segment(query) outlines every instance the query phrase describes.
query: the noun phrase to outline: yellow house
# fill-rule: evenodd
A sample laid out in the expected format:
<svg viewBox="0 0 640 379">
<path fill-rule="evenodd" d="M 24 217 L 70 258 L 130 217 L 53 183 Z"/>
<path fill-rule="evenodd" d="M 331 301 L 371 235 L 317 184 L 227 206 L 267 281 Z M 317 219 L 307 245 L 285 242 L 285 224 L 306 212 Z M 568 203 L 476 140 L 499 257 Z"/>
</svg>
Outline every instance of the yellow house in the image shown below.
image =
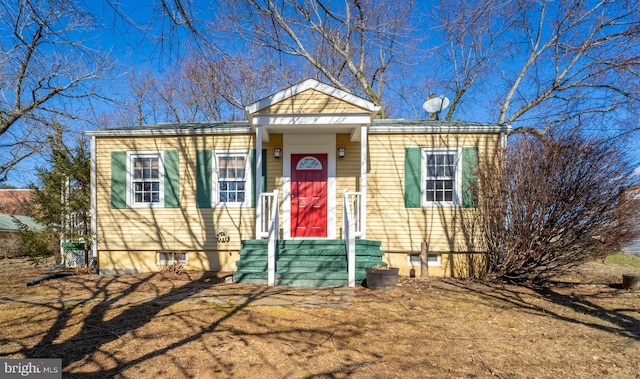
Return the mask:
<svg viewBox="0 0 640 379">
<path fill-rule="evenodd" d="M 457 275 L 456 260 L 482 251 L 471 223 L 477 192 L 474 174 L 479 161 L 501 149 L 509 126 L 452 121 L 376 119 L 379 107 L 367 100 L 310 79 L 246 106 L 247 121 L 237 122 L 145 125 L 91 132 L 93 251 L 100 273 L 115 273 L 157 271 L 167 265 L 179 264 L 193 270 L 231 271 L 237 281 L 274 284 L 315 285 L 353 285 L 362 281 L 365 266 L 383 264 L 399 268 L 401 275 L 420 274 L 420 250 L 423 240 L 429 244 L 429 275 Z"/>
</svg>

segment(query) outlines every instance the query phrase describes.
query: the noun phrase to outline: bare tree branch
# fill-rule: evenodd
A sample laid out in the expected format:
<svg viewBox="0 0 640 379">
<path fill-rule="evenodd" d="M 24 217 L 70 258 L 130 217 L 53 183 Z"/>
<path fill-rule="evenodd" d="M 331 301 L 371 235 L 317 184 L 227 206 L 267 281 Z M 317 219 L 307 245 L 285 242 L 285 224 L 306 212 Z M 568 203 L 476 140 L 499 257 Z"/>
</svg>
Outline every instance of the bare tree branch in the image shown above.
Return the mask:
<svg viewBox="0 0 640 379">
<path fill-rule="evenodd" d="M 75 119 L 77 115 L 74 104 L 69 104 L 66 100 L 82 101 L 98 96 L 93 86 L 98 81 L 105 77 L 112 67 L 108 59 L 86 48 L 77 37 L 91 24 L 91 18 L 68 0 L 34 2 L 30 0 L 22 0 L 15 2 L 0 1 L 0 29 L 8 37 L 1 42 L 0 59 L 4 68 L 0 71 L 0 140 L 4 159 L 0 159 L 0 180 L 6 179 L 8 171 L 19 162 L 31 156 L 41 148 L 52 124 L 60 117 Z M 32 139 L 35 134 L 38 138 Z"/>
</svg>

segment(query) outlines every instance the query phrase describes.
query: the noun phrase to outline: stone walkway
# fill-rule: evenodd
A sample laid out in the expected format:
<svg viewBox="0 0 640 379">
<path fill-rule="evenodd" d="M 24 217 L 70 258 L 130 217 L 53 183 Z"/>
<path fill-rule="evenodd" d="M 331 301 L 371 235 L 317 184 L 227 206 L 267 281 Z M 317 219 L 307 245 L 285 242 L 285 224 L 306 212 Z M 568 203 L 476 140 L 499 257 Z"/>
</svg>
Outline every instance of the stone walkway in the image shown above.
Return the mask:
<svg viewBox="0 0 640 379">
<path fill-rule="evenodd" d="M 345 307 L 355 296 L 354 288 L 346 287 L 310 288 L 288 287 L 280 286 L 282 287 L 256 287 L 256 291 L 243 293 L 234 291 L 229 289 L 225 290 L 208 289 L 194 294 L 176 294 L 157 298 L 155 302 L 162 304 L 181 301 L 196 302 L 202 301 L 212 303 L 224 305 L 267 306 L 291 306 L 296 305 L 308 307 Z"/>
</svg>

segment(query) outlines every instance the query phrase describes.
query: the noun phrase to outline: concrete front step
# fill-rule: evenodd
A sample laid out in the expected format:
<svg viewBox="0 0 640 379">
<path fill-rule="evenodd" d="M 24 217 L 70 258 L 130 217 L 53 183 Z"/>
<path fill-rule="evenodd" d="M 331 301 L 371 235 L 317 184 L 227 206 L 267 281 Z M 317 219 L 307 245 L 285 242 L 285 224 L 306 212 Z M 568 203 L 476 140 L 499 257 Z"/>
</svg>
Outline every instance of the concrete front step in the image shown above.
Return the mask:
<svg viewBox="0 0 640 379">
<path fill-rule="evenodd" d="M 346 267 L 347 263 L 346 257 L 324 256 L 319 256 L 309 255 L 307 256 L 290 256 L 286 257 L 278 256 L 276 259 L 276 265 L 280 267 L 298 267 L 302 266 L 317 267 L 323 267 L 321 266 L 341 268 L 342 267 Z M 261 265 L 267 262 L 267 258 L 264 253 L 262 256 L 253 256 L 242 259 L 235 264 L 239 267 Z M 373 263 L 374 265 L 380 262 L 379 258 L 364 256 L 366 257 L 358 256 L 356 258 L 356 265 L 361 264 Z"/>
<path fill-rule="evenodd" d="M 283 240 L 278 242 L 278 246 L 276 266 L 276 284 L 281 285 L 305 286 L 312 287 L 335 286 L 345 286 L 348 280 L 346 250 L 344 240 Z M 268 245 L 266 240 L 247 240 L 243 242 L 243 247 L 239 253 L 240 259 L 236 264 L 238 269 L 234 276 L 234 281 L 241 283 L 267 284 L 267 249 Z M 382 259 L 383 253 L 380 249 L 380 241 L 356 240 L 356 283 L 360 285 L 366 275 L 365 268 L 383 264 Z"/>
<path fill-rule="evenodd" d="M 312 273 L 308 272 L 300 273 L 287 273 L 286 275 L 276 274 L 276 285 L 285 285 L 307 287 L 320 287 L 343 286 L 347 284 L 348 278 L 346 270 L 339 272 L 320 272 Z M 261 273 L 243 273 L 234 274 L 234 281 L 247 284 L 267 284 L 267 274 L 263 272 Z M 363 271 L 360 275 L 356 275 L 356 284 L 359 285 L 364 281 L 366 275 Z"/>
</svg>

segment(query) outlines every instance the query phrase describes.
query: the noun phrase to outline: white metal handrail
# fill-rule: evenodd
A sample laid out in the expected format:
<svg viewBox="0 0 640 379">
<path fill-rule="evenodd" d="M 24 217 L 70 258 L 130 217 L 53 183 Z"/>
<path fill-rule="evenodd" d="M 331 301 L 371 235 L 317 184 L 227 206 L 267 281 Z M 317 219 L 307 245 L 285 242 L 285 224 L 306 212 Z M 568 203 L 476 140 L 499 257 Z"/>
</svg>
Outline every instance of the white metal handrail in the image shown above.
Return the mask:
<svg viewBox="0 0 640 379">
<path fill-rule="evenodd" d="M 353 219 L 351 209 L 354 199 L 359 206 L 359 196 L 351 196 L 359 193 L 350 193 L 346 188 L 343 192 L 343 237 L 345 241 L 347 254 L 348 270 L 348 287 L 355 287 L 355 246 L 357 217 Z M 356 212 L 356 215 L 359 211 L 359 208 Z"/>
<path fill-rule="evenodd" d="M 259 205 L 261 210 L 260 231 L 258 238 L 266 237 L 268 240 L 268 286 L 275 286 L 275 280 L 277 245 L 279 238 L 279 217 L 278 190 L 275 190 L 271 193 L 262 193 L 260 196 L 260 203 Z"/>
<path fill-rule="evenodd" d="M 258 230 L 258 235 L 255 237 L 259 239 L 269 237 L 269 228 L 273 221 L 274 214 L 274 208 L 277 214 L 278 204 L 278 192 L 276 189 L 274 192 L 268 193 L 261 193 L 259 197 L 259 217 L 258 221 L 259 225 Z"/>
<path fill-rule="evenodd" d="M 362 216 L 361 218 L 362 211 L 361 200 L 362 196 L 362 192 L 349 192 L 345 189 L 346 195 L 345 200 L 349 205 L 354 226 L 354 235 L 357 239 L 362 237 Z"/>
</svg>

